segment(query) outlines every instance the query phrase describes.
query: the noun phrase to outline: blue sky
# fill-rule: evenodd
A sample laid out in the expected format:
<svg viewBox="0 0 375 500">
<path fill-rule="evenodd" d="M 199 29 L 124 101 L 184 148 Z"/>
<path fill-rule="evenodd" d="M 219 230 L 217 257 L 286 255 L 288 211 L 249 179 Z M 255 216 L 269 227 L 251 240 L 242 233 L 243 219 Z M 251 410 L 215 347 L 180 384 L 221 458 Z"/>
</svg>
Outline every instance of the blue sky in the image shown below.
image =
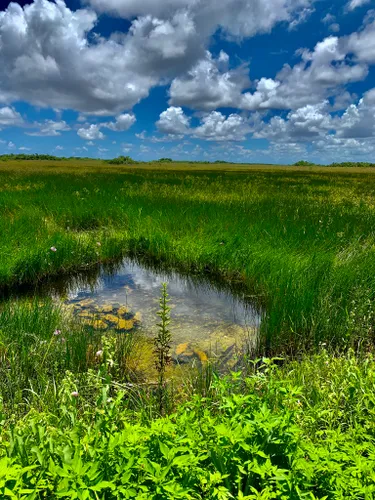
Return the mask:
<svg viewBox="0 0 375 500">
<path fill-rule="evenodd" d="M 245 162 L 288 163 L 303 159 L 324 163 L 349 160 L 375 161 L 375 0 L 228 0 L 116 0 L 34 1 L 0 4 L 0 153 L 47 153 L 66 156 L 114 157 L 124 153 L 140 160 L 150 160 L 165 156 L 180 160 L 218 160 Z"/>
</svg>

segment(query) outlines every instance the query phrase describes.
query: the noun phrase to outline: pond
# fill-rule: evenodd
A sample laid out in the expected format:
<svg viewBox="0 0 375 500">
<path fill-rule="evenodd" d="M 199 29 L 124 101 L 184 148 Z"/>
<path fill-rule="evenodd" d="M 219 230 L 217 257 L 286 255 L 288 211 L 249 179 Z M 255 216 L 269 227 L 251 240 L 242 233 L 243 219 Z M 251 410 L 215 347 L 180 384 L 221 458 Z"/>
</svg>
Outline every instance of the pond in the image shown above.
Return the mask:
<svg viewBox="0 0 375 500">
<path fill-rule="evenodd" d="M 164 270 L 129 259 L 124 259 L 120 264 L 103 266 L 96 269 L 46 283 L 30 293 L 41 296 L 49 295 L 63 301 L 66 306 L 90 328 L 102 330 L 113 329 L 124 332 L 137 331 L 153 336 L 157 331 L 159 303 L 162 282 L 167 283 L 170 299 L 171 315 L 172 351 L 174 360 L 179 363 L 186 363 L 196 360 L 200 362 L 213 357 L 221 363 L 226 364 L 234 360 L 245 345 L 254 344 L 261 319 L 261 310 L 234 286 L 231 290 L 227 285 L 218 283 L 200 275 L 187 276 L 174 272 Z"/>
</svg>

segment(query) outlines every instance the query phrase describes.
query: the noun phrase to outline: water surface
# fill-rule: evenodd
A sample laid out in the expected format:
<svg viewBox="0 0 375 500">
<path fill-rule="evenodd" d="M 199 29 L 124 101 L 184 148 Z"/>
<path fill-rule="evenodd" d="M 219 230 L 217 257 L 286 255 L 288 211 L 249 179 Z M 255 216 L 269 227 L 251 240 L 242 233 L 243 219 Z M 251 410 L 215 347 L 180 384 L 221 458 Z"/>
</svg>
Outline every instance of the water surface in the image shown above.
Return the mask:
<svg viewBox="0 0 375 500">
<path fill-rule="evenodd" d="M 207 277 L 197 276 L 185 276 L 178 273 L 155 268 L 130 259 L 126 259 L 119 264 L 112 266 L 102 266 L 93 270 L 66 277 L 47 283 L 36 292 L 40 295 L 50 295 L 63 300 L 88 327 L 103 330 L 111 328 L 120 331 L 139 331 L 151 336 L 157 332 L 159 303 L 162 282 L 168 283 L 168 292 L 170 296 L 172 345 L 174 359 L 180 363 L 189 362 L 193 360 L 203 361 L 209 357 L 215 357 L 224 363 L 234 359 L 247 343 L 254 343 L 261 317 L 259 309 L 239 292 L 214 282 Z"/>
</svg>

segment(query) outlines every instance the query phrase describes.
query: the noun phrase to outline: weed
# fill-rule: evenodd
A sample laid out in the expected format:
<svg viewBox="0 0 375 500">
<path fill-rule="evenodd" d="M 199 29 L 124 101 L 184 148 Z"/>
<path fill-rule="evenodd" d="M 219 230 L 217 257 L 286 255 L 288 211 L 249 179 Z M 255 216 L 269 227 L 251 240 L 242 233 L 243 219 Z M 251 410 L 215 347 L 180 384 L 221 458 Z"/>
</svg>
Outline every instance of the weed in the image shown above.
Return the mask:
<svg viewBox="0 0 375 500">
<path fill-rule="evenodd" d="M 168 304 L 170 300 L 168 295 L 167 284 L 163 283 L 162 285 L 160 303 L 160 309 L 158 313 L 161 322 L 157 324 L 158 328 L 158 333 L 155 337 L 154 344 L 156 359 L 156 368 L 158 375 L 158 390 L 159 410 L 161 414 L 164 412 L 167 397 L 166 384 L 166 370 L 171 361 L 171 357 L 170 353 L 171 347 L 171 340 L 172 340 L 170 331 L 168 327 L 170 323 L 170 308 Z"/>
</svg>

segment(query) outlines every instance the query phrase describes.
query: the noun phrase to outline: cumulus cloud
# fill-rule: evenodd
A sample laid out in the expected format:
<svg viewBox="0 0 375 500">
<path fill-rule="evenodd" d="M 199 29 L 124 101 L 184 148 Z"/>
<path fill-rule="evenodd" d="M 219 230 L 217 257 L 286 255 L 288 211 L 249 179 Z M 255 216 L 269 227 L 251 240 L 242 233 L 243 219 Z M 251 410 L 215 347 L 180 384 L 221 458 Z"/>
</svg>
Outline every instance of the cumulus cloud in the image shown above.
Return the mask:
<svg viewBox="0 0 375 500">
<path fill-rule="evenodd" d="M 179 77 L 206 57 L 206 48 L 212 35 L 219 28 L 230 37 L 249 37 L 259 33 L 268 32 L 278 23 L 283 21 L 292 22 L 306 12 L 314 0 L 223 0 L 219 3 L 213 0 L 167 0 L 159 3 L 153 0 L 139 1 L 93 0 L 86 2 L 99 11 L 116 13 L 130 19 L 131 25 L 128 33 L 114 33 L 108 39 L 93 35 L 92 31 L 97 22 L 97 14 L 91 9 L 70 10 L 63 1 L 36 0 L 23 8 L 15 3 L 11 3 L 6 10 L 0 13 L 0 95 L 3 102 L 24 100 L 38 106 L 62 109 L 73 109 L 87 114 L 114 115 L 131 108 L 148 94 L 151 88 L 169 79 Z"/>
<path fill-rule="evenodd" d="M 336 135 L 339 137 L 355 139 L 375 137 L 375 88 L 374 88 L 364 94 L 357 104 L 351 104 L 340 118 L 336 118 L 333 120 L 335 128 L 337 132 Z"/>
<path fill-rule="evenodd" d="M 25 100 L 39 106 L 48 106 L 61 109 L 69 108 L 90 114 L 111 115 L 131 107 L 147 95 L 150 89 L 169 74 L 173 76 L 192 59 L 200 56 L 199 47 L 201 41 L 197 39 L 194 26 L 184 13 L 177 13 L 171 20 L 161 21 L 148 16 L 134 20 L 128 34 L 115 34 L 109 39 L 92 37 L 90 33 L 97 21 L 97 16 L 92 10 L 82 9 L 73 12 L 60 0 L 55 3 L 45 0 L 37 0 L 23 8 L 12 2 L 5 11 L 0 13 L 0 94 L 3 101 Z"/>
<path fill-rule="evenodd" d="M 58 122 L 51 120 L 46 120 L 42 123 L 36 123 L 31 126 L 35 127 L 39 127 L 39 130 L 34 132 L 27 132 L 27 135 L 34 136 L 60 136 L 62 131 L 67 131 L 71 130 L 70 126 L 64 121 L 58 121 Z"/>
<path fill-rule="evenodd" d="M 260 79 L 256 86 L 255 92 L 242 93 L 240 107 L 247 110 L 266 109 L 295 109 L 310 104 L 318 104 L 330 96 L 341 93 L 343 85 L 363 80 L 368 74 L 367 62 L 371 54 L 371 48 L 365 56 L 360 52 L 364 50 L 364 40 L 367 36 L 367 28 L 362 33 L 341 38 L 335 36 L 331 36 L 316 44 L 314 51 L 302 50 L 300 54 L 302 61 L 292 67 L 286 64 L 281 71 L 277 74 L 275 79 Z M 351 52 L 355 53 L 357 57 L 355 61 L 350 60 L 347 55 Z M 373 29 L 371 25 L 369 32 Z"/>
<path fill-rule="evenodd" d="M 169 19 L 177 12 L 186 12 L 188 17 L 198 28 L 200 33 L 204 36 L 213 34 L 220 27 L 228 36 L 237 37 L 249 37 L 259 33 L 269 32 L 278 23 L 284 21 L 291 23 L 302 18 L 305 19 L 310 11 L 314 0 L 223 0 L 219 2 L 215 0 L 165 0 L 161 1 L 149 0 L 85 0 L 99 12 L 107 12 L 121 16 L 128 19 L 135 17 L 150 15 L 160 19 Z"/>
<path fill-rule="evenodd" d="M 78 135 L 83 139 L 89 141 L 97 140 L 101 140 L 105 138 L 104 134 L 100 131 L 100 125 L 92 124 L 89 127 L 85 128 L 80 128 L 77 132 Z"/>
<path fill-rule="evenodd" d="M 375 89 L 371 89 L 356 103 L 350 104 L 342 114 L 333 116 L 330 112 L 330 106 L 328 101 L 315 105 L 308 105 L 287 114 L 285 118 L 278 116 L 273 117 L 267 122 L 259 122 L 253 138 L 268 139 L 273 145 L 281 144 L 285 147 L 295 144 L 309 144 L 322 153 L 326 147 L 327 152 L 335 153 L 341 157 L 345 154 L 353 155 L 356 150 L 361 155 L 375 152 Z"/>
<path fill-rule="evenodd" d="M 20 114 L 15 110 L 11 107 L 7 106 L 5 107 L 1 107 L 0 110 L 0 128 L 5 127 L 18 126 L 22 126 L 24 123 L 24 121 Z"/>
<path fill-rule="evenodd" d="M 361 31 L 352 33 L 350 36 L 342 38 L 342 42 L 345 47 L 347 51 L 353 53 L 358 61 L 369 64 L 375 64 L 375 19 L 374 21 L 365 24 Z"/>
<path fill-rule="evenodd" d="M 238 114 L 232 114 L 227 117 L 223 114 L 216 111 L 202 115 L 199 126 L 195 127 L 190 126 L 190 119 L 183 111 L 182 107 L 170 107 L 160 115 L 160 119 L 156 124 L 159 131 L 165 134 L 170 138 L 189 135 L 195 138 L 211 141 L 242 141 L 251 130 L 248 121 Z"/>
<path fill-rule="evenodd" d="M 268 124 L 262 123 L 259 130 L 254 133 L 254 138 L 266 138 L 272 141 L 294 142 L 301 141 L 308 141 L 314 138 L 325 135 L 332 127 L 332 119 L 330 114 L 328 113 L 329 103 L 326 101 L 316 105 L 307 105 L 294 111 L 290 111 L 285 119 L 279 116 L 272 117 Z"/>
<path fill-rule="evenodd" d="M 157 128 L 163 133 L 173 135 L 184 135 L 190 133 L 190 120 L 184 113 L 182 107 L 171 107 L 166 110 L 160 114 L 159 120 L 156 124 Z"/>
<path fill-rule="evenodd" d="M 240 141 L 245 140 L 247 134 L 251 131 L 250 127 L 244 118 L 237 114 L 232 114 L 227 117 L 219 112 L 215 111 L 202 117 L 202 124 L 198 127 L 194 129 L 193 136 L 199 138 L 214 141 Z"/>
<path fill-rule="evenodd" d="M 109 128 L 110 130 L 117 131 L 125 131 L 129 129 L 136 121 L 136 117 L 132 114 L 122 114 L 118 116 L 117 116 L 114 122 L 103 123 L 103 127 Z"/>
<path fill-rule="evenodd" d="M 330 97 L 336 98 L 336 108 L 340 101 L 337 97 L 342 95 L 342 86 L 364 80 L 369 73 L 369 65 L 375 63 L 375 21 L 366 23 L 359 31 L 343 37 L 330 36 L 317 43 L 313 50 L 303 49 L 297 51 L 301 61 L 292 66 L 287 64 L 276 74 L 275 78 L 262 78 L 250 84 L 248 65 L 243 65 L 234 69 L 229 69 L 228 57 L 223 51 L 216 60 L 209 52 L 195 66 L 183 75 L 173 80 L 170 89 L 170 106 L 185 106 L 195 109 L 212 110 L 222 107 L 231 107 L 250 111 L 274 109 L 297 109 L 308 104 L 318 104 Z M 334 16 L 328 14 L 322 20 L 327 23 L 333 20 Z M 334 31 L 341 28 L 334 22 L 328 28 Z M 254 90 L 248 89 L 254 86 Z"/>
<path fill-rule="evenodd" d="M 231 70 L 228 69 L 229 57 L 226 53 L 222 51 L 216 60 L 212 57 L 211 53 L 207 51 L 204 59 L 200 61 L 185 75 L 175 79 L 172 83 L 170 89 L 170 99 L 169 104 L 174 105 L 190 107 L 194 109 L 200 109 L 211 110 L 220 107 L 237 107 L 238 103 L 239 97 L 244 89 L 250 86 L 250 81 L 248 75 L 249 70 L 247 65 L 243 65 L 237 69 Z"/>
</svg>

